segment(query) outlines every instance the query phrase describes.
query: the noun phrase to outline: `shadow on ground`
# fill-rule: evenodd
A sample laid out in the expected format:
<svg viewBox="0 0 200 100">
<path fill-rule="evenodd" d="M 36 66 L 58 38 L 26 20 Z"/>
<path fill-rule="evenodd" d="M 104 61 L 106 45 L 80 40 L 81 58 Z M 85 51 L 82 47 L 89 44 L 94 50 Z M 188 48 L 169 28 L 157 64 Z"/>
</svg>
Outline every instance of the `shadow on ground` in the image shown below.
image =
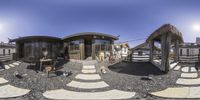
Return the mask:
<svg viewBox="0 0 200 100">
<path fill-rule="evenodd" d="M 113 65 L 107 67 L 110 69 L 110 70 L 118 73 L 122 73 L 127 74 L 140 76 L 155 75 L 161 75 L 165 74 L 165 73 L 155 66 L 149 62 L 133 62 L 135 63 L 131 62 L 120 62 L 122 63 L 117 63 Z"/>
</svg>

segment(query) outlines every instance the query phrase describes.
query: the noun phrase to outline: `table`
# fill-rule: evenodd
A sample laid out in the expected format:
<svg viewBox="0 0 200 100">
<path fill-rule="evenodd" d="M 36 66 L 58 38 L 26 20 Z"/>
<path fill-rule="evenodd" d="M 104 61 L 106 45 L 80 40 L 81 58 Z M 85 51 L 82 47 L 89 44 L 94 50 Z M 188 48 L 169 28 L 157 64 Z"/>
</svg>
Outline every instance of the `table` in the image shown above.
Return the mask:
<svg viewBox="0 0 200 100">
<path fill-rule="evenodd" d="M 52 63 L 52 59 L 40 59 L 40 71 L 42 71 L 43 62 L 44 63 Z"/>
</svg>

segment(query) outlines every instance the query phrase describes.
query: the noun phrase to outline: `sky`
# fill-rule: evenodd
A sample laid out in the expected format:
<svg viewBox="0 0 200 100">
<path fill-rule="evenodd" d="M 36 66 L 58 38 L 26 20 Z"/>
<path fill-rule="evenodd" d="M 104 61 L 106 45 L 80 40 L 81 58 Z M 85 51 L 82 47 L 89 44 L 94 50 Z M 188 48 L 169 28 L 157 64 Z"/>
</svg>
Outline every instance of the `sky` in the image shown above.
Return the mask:
<svg viewBox="0 0 200 100">
<path fill-rule="evenodd" d="M 59 37 L 63 37 L 72 34 L 82 32 L 97 32 L 109 34 L 116 36 L 120 36 L 118 42 L 130 41 L 129 43 L 131 47 L 133 47 L 141 43 L 145 42 L 145 40 L 151 33 L 164 24 L 171 24 L 178 28 L 178 29 L 182 34 L 185 42 L 195 42 L 196 37 L 200 36 L 200 0 L 0 0 L 0 41 L 8 42 L 8 38 L 12 39 L 25 36 L 42 35 L 54 36 Z"/>
</svg>

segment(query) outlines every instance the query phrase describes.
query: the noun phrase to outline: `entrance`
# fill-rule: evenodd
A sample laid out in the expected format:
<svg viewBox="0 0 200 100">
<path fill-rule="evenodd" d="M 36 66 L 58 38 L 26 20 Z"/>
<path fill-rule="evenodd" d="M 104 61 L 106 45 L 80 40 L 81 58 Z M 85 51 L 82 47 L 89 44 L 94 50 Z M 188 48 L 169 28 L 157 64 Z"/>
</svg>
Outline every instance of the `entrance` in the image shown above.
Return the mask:
<svg viewBox="0 0 200 100">
<path fill-rule="evenodd" d="M 92 55 L 92 39 L 85 39 L 85 58 L 91 57 Z"/>
</svg>

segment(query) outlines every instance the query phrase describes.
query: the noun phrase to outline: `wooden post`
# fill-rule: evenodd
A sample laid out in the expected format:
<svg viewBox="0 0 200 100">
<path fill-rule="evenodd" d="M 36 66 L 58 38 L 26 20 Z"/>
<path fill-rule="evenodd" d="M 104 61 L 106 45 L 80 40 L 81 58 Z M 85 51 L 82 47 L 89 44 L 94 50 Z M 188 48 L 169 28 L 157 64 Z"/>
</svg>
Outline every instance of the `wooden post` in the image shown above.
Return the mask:
<svg viewBox="0 0 200 100">
<path fill-rule="evenodd" d="M 80 49 L 79 47 L 80 51 L 80 58 L 81 60 L 85 59 L 85 50 L 84 39 L 81 39 L 80 42 L 80 47 L 79 45 Z"/>
<path fill-rule="evenodd" d="M 176 62 L 179 61 L 179 41 L 177 41 L 179 40 L 175 41 L 175 60 Z"/>
<path fill-rule="evenodd" d="M 170 50 L 171 38 L 171 34 L 167 33 L 168 34 L 163 34 L 161 37 L 161 53 L 162 51 L 161 58 L 161 68 L 159 68 L 163 71 L 168 72 L 169 70 L 169 54 Z"/>
<path fill-rule="evenodd" d="M 153 60 L 153 53 L 154 49 L 153 51 L 154 47 L 154 41 L 153 40 L 149 42 L 150 52 L 150 54 L 149 58 L 150 56 L 149 61 L 152 62 Z"/>
<path fill-rule="evenodd" d="M 95 48 L 95 39 L 92 39 L 92 59 L 95 60 L 96 59 L 95 56 L 96 58 L 95 51 L 96 53 Z"/>
</svg>

